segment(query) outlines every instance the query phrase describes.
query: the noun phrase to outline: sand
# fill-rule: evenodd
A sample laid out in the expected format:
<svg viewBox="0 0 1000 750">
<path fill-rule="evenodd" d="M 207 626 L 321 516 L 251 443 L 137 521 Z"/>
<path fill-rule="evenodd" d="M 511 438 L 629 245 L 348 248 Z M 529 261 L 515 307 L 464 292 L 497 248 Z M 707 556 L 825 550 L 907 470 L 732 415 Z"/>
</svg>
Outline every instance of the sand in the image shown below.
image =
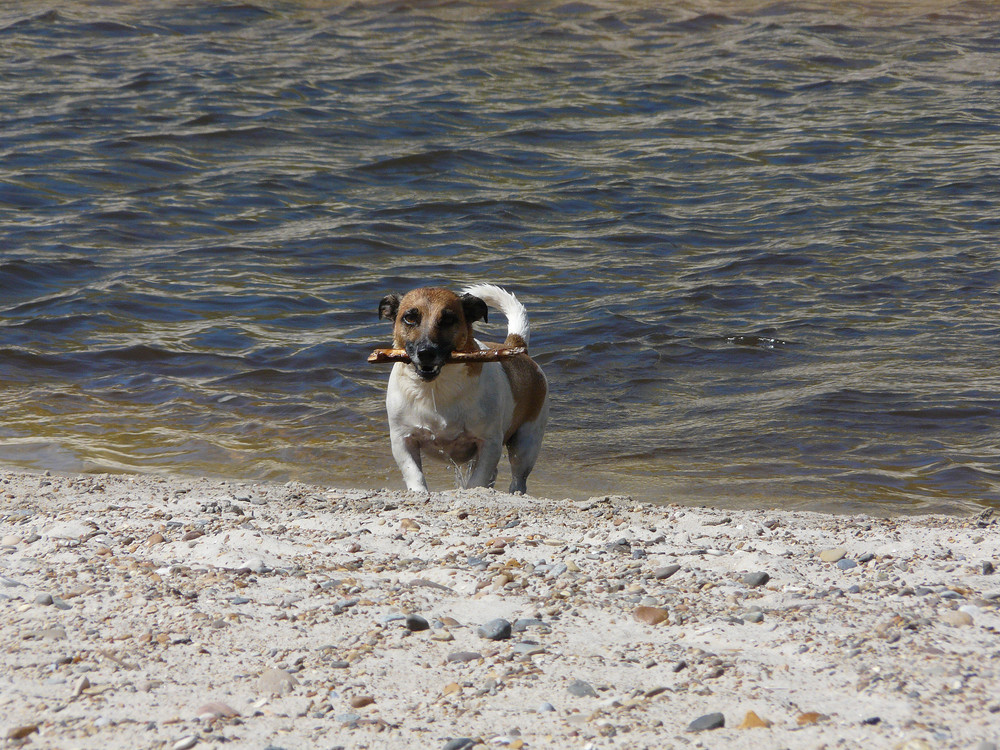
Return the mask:
<svg viewBox="0 0 1000 750">
<path fill-rule="evenodd" d="M 140 476 L 58 476 L 0 473 L 0 653 L 0 736 L 10 746 L 69 748 L 896 748 L 989 748 L 1000 741 L 1000 575 L 1000 536 L 990 516 L 890 518 L 641 505 L 626 497 L 596 497 L 582 503 L 471 489 L 430 495 Z"/>
</svg>

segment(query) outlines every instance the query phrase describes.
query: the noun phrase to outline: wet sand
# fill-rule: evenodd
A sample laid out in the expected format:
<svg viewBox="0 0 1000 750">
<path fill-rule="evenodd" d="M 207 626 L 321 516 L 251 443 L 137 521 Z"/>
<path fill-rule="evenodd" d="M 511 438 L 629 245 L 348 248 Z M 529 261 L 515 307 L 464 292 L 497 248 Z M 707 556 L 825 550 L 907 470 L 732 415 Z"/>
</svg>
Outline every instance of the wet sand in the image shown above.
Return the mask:
<svg viewBox="0 0 1000 750">
<path fill-rule="evenodd" d="M 116 475 L 68 477 L 9 473 L 0 475 L 0 639 L 0 732 L 10 746 L 74 748 L 305 747 L 390 748 L 979 748 L 1000 742 L 1000 575 L 1000 534 L 989 516 L 880 518 L 766 510 L 744 511 L 641 505 L 625 497 L 596 497 L 582 503 L 475 490 L 418 495 L 397 492 Z"/>
</svg>

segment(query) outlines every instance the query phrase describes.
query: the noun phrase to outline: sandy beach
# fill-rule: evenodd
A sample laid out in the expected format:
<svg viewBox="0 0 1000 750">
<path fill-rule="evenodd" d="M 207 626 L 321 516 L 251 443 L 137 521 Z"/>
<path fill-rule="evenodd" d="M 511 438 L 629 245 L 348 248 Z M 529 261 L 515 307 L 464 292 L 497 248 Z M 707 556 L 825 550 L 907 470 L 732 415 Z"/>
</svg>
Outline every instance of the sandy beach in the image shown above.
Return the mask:
<svg viewBox="0 0 1000 750">
<path fill-rule="evenodd" d="M 847 748 L 993 748 L 1000 739 L 1000 575 L 1000 541 L 993 518 L 836 516 L 774 510 L 741 511 L 639 504 L 626 497 L 594 497 L 584 503 L 475 490 L 416 495 L 395 492 L 116 475 L 70 476 L 0 474 L 0 610 L 3 614 L 0 730 L 7 746 L 66 748 Z"/>
</svg>

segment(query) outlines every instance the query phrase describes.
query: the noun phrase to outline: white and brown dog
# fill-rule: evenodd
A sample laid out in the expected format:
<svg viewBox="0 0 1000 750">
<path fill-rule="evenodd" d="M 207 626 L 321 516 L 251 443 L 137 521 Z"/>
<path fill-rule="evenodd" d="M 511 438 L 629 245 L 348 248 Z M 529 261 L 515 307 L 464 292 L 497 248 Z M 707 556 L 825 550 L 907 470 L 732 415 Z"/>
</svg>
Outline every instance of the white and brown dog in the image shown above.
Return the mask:
<svg viewBox="0 0 1000 750">
<path fill-rule="evenodd" d="M 497 362 L 445 364 L 452 352 L 475 351 L 490 345 L 476 341 L 472 326 L 476 320 L 486 321 L 488 305 L 503 311 L 509 323 L 504 347 L 527 346 L 530 330 L 525 309 L 513 294 L 493 285 L 482 284 L 467 288 L 461 296 L 440 288 L 418 288 L 402 296 L 391 294 L 380 300 L 379 317 L 394 320 L 394 348 L 405 349 L 412 363 L 396 363 L 391 372 L 386 399 L 392 451 L 409 491 L 428 492 L 421 461 L 422 453 L 465 467 L 458 477 L 463 487 L 494 486 L 503 447 L 507 446 L 512 474 L 509 492 L 526 492 L 526 478 L 537 460 L 548 415 L 547 380 L 538 365 L 526 354 L 505 358 Z"/>
</svg>

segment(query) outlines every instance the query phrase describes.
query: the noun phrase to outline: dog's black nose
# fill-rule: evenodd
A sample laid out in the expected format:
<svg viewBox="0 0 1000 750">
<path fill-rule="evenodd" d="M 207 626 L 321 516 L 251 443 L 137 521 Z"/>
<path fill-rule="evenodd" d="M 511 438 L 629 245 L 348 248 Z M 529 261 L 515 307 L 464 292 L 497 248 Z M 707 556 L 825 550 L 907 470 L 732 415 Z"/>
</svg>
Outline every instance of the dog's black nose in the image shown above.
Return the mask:
<svg viewBox="0 0 1000 750">
<path fill-rule="evenodd" d="M 429 366 L 435 364 L 437 357 L 437 351 L 435 347 L 429 346 L 418 347 L 415 352 L 418 365 L 419 364 Z"/>
</svg>

